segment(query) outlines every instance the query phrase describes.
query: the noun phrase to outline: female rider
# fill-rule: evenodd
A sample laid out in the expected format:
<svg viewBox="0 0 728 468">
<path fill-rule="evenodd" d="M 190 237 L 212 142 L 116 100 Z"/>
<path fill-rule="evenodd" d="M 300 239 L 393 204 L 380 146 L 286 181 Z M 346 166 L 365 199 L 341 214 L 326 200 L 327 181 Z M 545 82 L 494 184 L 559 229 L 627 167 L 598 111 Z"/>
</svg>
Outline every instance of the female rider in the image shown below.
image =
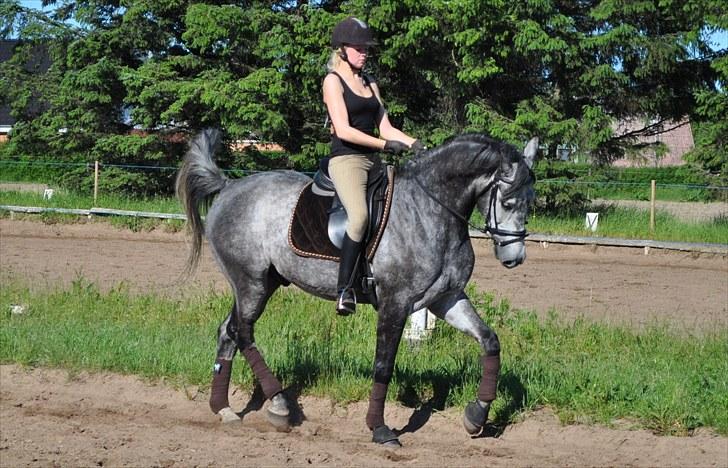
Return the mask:
<svg viewBox="0 0 728 468">
<path fill-rule="evenodd" d="M 338 295 L 336 310 L 340 315 L 348 315 L 355 312 L 356 297 L 352 284 L 358 258 L 362 250 L 362 241 L 368 221 L 366 194 L 368 172 L 378 157 L 377 152 L 382 151 L 398 154 L 411 149 L 418 151 L 425 148 L 420 142 L 397 129 L 390 123 L 377 84 L 368 76 L 362 73 L 368 54 L 368 47 L 374 44 L 372 32 L 365 22 L 353 17 L 349 17 L 337 24 L 333 30 L 331 44 L 334 49 L 328 64 L 328 73 L 323 82 L 323 100 L 327 108 L 331 123 L 331 147 L 329 173 L 342 204 L 346 210 L 348 221 L 342 247 L 337 285 Z"/>
</svg>

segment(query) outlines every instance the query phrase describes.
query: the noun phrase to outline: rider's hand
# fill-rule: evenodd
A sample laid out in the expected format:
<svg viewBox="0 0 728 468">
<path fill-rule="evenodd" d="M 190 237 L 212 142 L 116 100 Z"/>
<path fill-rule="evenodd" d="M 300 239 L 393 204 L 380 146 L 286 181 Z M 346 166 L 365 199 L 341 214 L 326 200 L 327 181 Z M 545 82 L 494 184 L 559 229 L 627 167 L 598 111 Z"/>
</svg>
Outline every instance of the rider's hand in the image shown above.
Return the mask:
<svg viewBox="0 0 728 468">
<path fill-rule="evenodd" d="M 397 140 L 386 140 L 383 150 L 388 153 L 395 154 L 400 154 L 404 152 L 409 150 L 409 146 L 402 142 Z"/>
<path fill-rule="evenodd" d="M 414 141 L 410 147 L 411 151 L 412 150 L 416 153 L 427 150 L 427 147 L 418 139 Z"/>
</svg>

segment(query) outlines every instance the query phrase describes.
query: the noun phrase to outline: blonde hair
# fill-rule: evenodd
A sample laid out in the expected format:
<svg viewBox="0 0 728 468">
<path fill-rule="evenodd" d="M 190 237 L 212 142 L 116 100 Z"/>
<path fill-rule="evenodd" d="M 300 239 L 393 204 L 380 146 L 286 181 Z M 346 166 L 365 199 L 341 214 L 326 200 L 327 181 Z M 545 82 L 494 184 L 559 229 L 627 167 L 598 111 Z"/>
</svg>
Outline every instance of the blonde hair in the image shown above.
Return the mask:
<svg viewBox="0 0 728 468">
<path fill-rule="evenodd" d="M 342 61 L 340 54 L 341 52 L 339 48 L 335 48 L 332 52 L 328 61 L 327 66 L 327 71 L 330 72 L 335 71 L 338 66 Z"/>
</svg>

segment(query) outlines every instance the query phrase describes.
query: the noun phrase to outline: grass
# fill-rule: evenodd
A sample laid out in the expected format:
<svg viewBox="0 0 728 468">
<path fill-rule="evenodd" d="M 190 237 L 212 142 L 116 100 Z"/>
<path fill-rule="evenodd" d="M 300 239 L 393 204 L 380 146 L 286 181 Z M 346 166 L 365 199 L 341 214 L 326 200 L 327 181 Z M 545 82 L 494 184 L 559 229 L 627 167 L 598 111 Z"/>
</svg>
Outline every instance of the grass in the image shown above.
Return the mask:
<svg viewBox="0 0 728 468">
<path fill-rule="evenodd" d="M 662 210 L 657 210 L 655 218 L 655 232 L 649 230 L 649 212 L 632 208 L 617 207 L 612 205 L 597 205 L 589 209 L 599 213 L 598 230 L 593 232 L 585 227 L 585 214 L 554 216 L 531 213 L 528 219 L 528 231 L 532 233 L 589 237 L 605 237 L 631 239 L 647 239 L 663 241 L 728 244 L 728 217 L 719 217 L 710 221 L 696 222 L 684 221 Z M 471 216 L 471 222 L 476 226 L 483 226 L 483 216 L 477 211 Z"/>
<path fill-rule="evenodd" d="M 533 215 L 529 217 L 529 230 L 543 234 L 548 234 L 609 237 L 631 239 L 651 239 L 665 241 L 728 244 L 728 217 L 719 217 L 707 222 L 691 222 L 682 220 L 664 211 L 657 210 L 655 217 L 655 232 L 650 232 L 649 223 L 650 216 L 648 211 L 606 205 L 594 207 L 594 211 L 599 212 L 598 229 L 596 233 L 585 228 L 585 214 L 557 217 Z"/>
<path fill-rule="evenodd" d="M 107 208 L 121 210 L 173 214 L 182 213 L 182 209 L 178 200 L 173 197 L 158 197 L 147 199 L 113 196 L 99 196 L 95 204 L 92 196 L 79 195 L 71 192 L 63 191 L 56 191 L 50 200 L 44 199 L 41 193 L 10 191 L 0 191 L 0 205 L 25 206 L 73 209 Z M 146 218 L 127 216 L 106 216 L 105 219 L 111 224 L 118 227 L 127 228 L 135 232 L 146 231 L 161 227 L 168 231 L 173 232 L 181 230 L 184 225 L 184 221 L 171 219 Z M 48 212 L 33 216 L 35 220 L 37 216 L 46 224 L 78 223 L 81 219 L 76 215 Z"/>
<path fill-rule="evenodd" d="M 718 329 L 698 337 L 672 332 L 664 325 L 638 331 L 611 325 L 560 321 L 555 313 L 547 321 L 540 321 L 532 314 L 511 309 L 506 302 L 495 304 L 492 295 L 469 290 L 477 310 L 501 337 L 503 365 L 492 416 L 497 424 L 505 424 L 523 411 L 548 404 L 566 421 L 610 423 L 625 419 L 663 434 L 686 434 L 698 427 L 712 427 L 722 434 L 728 434 L 728 329 Z M 212 292 L 177 300 L 151 295 L 136 295 L 121 286 L 106 293 L 79 277 L 70 288 L 35 289 L 10 279 L 0 290 L 0 362 L 96 371 L 105 370 L 194 385 L 208 385 L 214 356 L 216 327 L 229 311 L 231 297 Z M 339 401 L 365 400 L 368 395 L 374 353 L 376 320 L 370 307 L 345 320 L 334 315 L 331 304 L 290 288 L 277 291 L 256 328 L 256 341 L 272 369 L 286 385 L 301 393 L 329 397 Z M 440 322 L 430 338 L 415 348 L 402 341 L 388 398 L 413 406 L 428 404 L 437 410 L 450 406 L 463 407 L 476 393 L 480 373 L 477 343 Z M 248 368 L 238 359 L 233 375 L 234 384 L 251 389 L 254 381 Z M 12 304 L 23 304 L 26 313 L 11 314 Z"/>
<path fill-rule="evenodd" d="M 49 200 L 44 199 L 42 193 L 14 191 L 0 191 L 0 205 L 6 205 L 48 207 L 59 208 L 88 209 L 92 207 L 116 209 L 121 210 L 154 212 L 159 213 L 182 213 L 182 208 L 178 200 L 174 197 L 157 197 L 146 199 L 113 195 L 99 195 L 95 203 L 92 195 L 84 195 L 62 190 L 55 190 L 53 197 Z"/>
</svg>

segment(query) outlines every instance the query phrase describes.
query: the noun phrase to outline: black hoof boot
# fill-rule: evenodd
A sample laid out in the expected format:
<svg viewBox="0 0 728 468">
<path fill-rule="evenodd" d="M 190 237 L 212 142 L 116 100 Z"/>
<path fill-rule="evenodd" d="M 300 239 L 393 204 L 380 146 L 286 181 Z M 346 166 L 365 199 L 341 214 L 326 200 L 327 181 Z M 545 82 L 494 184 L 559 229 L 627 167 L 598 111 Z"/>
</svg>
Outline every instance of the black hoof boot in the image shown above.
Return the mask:
<svg viewBox="0 0 728 468">
<path fill-rule="evenodd" d="M 490 407 L 490 403 L 483 403 L 476 400 L 468 404 L 463 415 L 463 423 L 466 430 L 470 435 L 478 435 L 482 430 L 487 420 Z"/>
<path fill-rule="evenodd" d="M 373 437 L 372 441 L 381 445 L 392 447 L 401 447 L 402 445 L 399 440 L 396 434 L 387 426 L 383 425 L 378 427 L 373 430 Z"/>
<path fill-rule="evenodd" d="M 353 314 L 356 310 L 356 295 L 354 290 L 350 288 L 344 289 L 339 293 L 339 297 L 336 304 L 336 310 L 338 315 L 347 316 Z"/>
</svg>

